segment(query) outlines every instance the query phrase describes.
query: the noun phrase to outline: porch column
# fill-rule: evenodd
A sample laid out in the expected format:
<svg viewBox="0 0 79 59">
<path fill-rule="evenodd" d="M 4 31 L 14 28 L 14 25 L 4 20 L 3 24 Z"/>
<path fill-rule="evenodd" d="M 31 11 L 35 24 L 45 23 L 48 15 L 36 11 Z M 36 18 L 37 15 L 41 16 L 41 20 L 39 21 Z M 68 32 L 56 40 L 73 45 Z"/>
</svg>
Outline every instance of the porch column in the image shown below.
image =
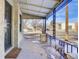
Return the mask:
<svg viewBox="0 0 79 59">
<path fill-rule="evenodd" d="M 46 18 L 44 18 L 43 21 L 43 29 L 42 33 L 45 34 L 46 34 Z"/>
<path fill-rule="evenodd" d="M 56 10 L 54 8 L 53 13 L 53 39 L 56 39 Z"/>
<path fill-rule="evenodd" d="M 43 18 L 43 26 L 42 33 L 40 37 L 41 37 L 41 42 L 45 43 L 46 42 L 47 42 L 46 30 L 46 18 Z"/>
</svg>

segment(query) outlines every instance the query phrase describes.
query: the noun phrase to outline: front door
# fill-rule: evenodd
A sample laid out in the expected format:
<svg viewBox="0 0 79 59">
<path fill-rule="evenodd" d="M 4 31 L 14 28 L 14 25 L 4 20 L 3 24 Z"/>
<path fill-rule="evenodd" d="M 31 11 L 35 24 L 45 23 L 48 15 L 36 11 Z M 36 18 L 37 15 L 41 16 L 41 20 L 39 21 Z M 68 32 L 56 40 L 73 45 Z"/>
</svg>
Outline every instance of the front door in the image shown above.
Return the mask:
<svg viewBox="0 0 79 59">
<path fill-rule="evenodd" d="M 12 45 L 11 42 L 12 44 L 11 39 L 11 21 L 12 19 L 11 18 L 12 14 L 11 16 L 12 11 L 11 6 L 6 0 L 5 3 L 5 51 L 9 49 Z"/>
</svg>

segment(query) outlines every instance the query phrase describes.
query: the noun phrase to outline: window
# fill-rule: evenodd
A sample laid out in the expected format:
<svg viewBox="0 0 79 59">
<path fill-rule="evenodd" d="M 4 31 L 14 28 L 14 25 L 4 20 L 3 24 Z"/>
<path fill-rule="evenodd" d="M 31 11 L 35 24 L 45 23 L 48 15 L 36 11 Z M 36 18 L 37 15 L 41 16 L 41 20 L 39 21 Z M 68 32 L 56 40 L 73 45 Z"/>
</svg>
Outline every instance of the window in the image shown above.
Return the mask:
<svg viewBox="0 0 79 59">
<path fill-rule="evenodd" d="M 20 33 L 22 30 L 22 16 L 20 14 Z"/>
<path fill-rule="evenodd" d="M 59 24 L 59 29 L 61 29 L 61 24 Z"/>
<path fill-rule="evenodd" d="M 69 26 L 69 30 L 72 30 L 72 26 Z"/>
</svg>

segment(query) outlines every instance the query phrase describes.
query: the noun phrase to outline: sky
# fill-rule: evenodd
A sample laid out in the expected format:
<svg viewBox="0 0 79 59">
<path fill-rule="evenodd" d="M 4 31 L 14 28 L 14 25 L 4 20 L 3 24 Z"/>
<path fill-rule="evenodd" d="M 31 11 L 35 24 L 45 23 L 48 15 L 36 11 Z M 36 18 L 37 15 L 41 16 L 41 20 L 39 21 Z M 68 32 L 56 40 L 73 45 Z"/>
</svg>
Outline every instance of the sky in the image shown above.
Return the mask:
<svg viewBox="0 0 79 59">
<path fill-rule="evenodd" d="M 68 13 L 69 17 L 69 21 L 70 23 L 75 22 L 77 22 L 78 18 L 78 0 L 73 0 L 68 4 L 68 8 L 69 14 Z M 65 22 L 65 16 L 66 18 L 65 13 L 65 7 L 63 7 L 63 8 L 56 12 L 56 22 Z M 48 21 L 49 23 L 52 19 L 52 16 L 51 15 Z"/>
</svg>

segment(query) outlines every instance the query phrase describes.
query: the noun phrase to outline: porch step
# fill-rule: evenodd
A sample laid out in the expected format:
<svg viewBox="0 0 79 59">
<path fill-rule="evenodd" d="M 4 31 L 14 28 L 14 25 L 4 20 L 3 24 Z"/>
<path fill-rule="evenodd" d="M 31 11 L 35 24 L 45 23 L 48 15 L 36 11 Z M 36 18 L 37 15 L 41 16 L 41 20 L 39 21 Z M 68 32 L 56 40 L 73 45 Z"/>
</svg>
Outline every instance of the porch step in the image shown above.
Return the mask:
<svg viewBox="0 0 79 59">
<path fill-rule="evenodd" d="M 19 54 L 21 50 L 21 48 L 18 48 L 16 47 L 12 49 L 5 57 L 5 59 L 16 59 Z"/>
</svg>

